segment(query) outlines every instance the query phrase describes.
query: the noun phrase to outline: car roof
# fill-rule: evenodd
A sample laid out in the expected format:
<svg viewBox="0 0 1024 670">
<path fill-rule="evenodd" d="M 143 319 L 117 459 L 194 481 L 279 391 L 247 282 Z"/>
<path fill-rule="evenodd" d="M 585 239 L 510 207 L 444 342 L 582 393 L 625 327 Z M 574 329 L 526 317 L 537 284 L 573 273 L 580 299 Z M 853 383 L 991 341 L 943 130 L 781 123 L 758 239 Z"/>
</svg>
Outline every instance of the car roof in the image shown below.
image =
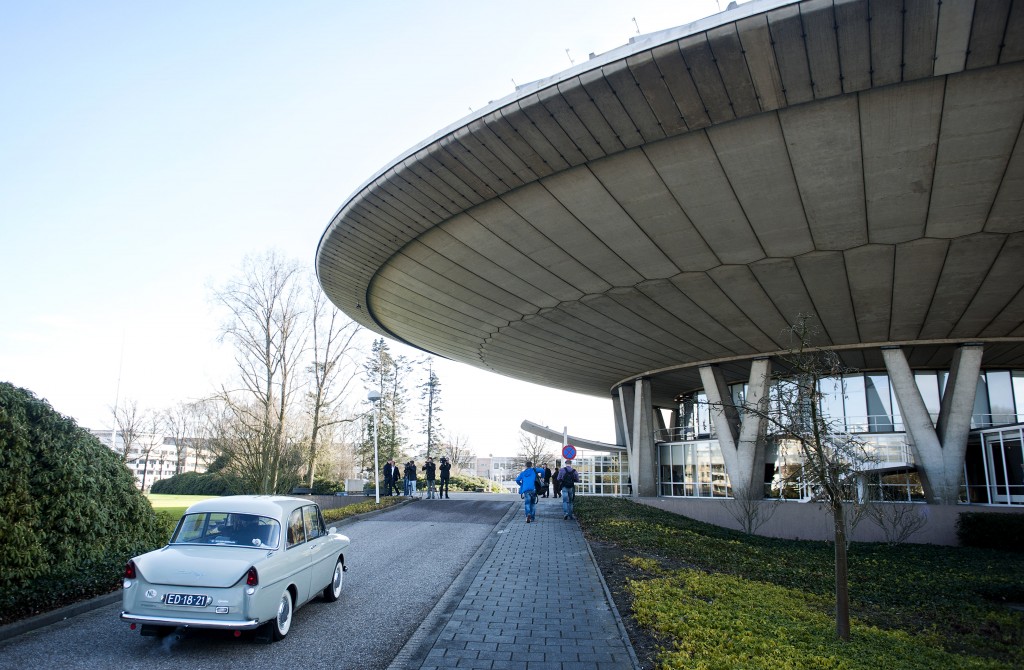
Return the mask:
<svg viewBox="0 0 1024 670">
<path fill-rule="evenodd" d="M 250 514 L 280 518 L 298 506 L 315 503 L 306 499 L 284 496 L 256 495 L 239 495 L 212 498 L 195 503 L 187 509 L 186 513 L 220 512 Z"/>
</svg>

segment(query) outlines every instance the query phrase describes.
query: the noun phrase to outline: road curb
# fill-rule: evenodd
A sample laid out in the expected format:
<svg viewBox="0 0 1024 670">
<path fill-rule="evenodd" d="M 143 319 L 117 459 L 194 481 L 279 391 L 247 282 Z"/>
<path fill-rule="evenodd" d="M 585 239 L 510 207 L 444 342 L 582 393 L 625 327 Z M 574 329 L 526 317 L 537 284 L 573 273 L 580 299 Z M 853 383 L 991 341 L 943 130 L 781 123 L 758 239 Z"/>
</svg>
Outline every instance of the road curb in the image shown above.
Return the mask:
<svg viewBox="0 0 1024 670">
<path fill-rule="evenodd" d="M 487 559 L 493 551 L 499 536 L 515 517 L 520 507 L 511 500 L 509 509 L 494 526 L 475 553 L 466 564 L 417 629 L 413 633 L 389 665 L 387 670 L 411 670 L 422 665 L 437 637 L 448 621 Z"/>
<path fill-rule="evenodd" d="M 117 591 L 73 604 L 5 625 L 0 626 L 0 645 L 23 634 L 120 601 L 122 597 L 121 590 Z"/>
</svg>

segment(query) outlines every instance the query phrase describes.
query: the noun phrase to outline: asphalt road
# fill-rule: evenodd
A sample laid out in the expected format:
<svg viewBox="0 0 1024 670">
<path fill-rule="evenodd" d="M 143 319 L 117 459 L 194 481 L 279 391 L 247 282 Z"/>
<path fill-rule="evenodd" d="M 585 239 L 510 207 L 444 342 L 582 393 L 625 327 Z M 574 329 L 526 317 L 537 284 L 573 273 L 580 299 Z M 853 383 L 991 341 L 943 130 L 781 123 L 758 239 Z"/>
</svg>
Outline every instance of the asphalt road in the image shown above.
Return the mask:
<svg viewBox="0 0 1024 670">
<path fill-rule="evenodd" d="M 247 635 L 237 639 L 225 632 L 191 631 L 162 639 L 143 637 L 118 618 L 120 603 L 107 606 L 20 636 L 0 645 L 0 669 L 133 668 L 184 670 L 275 667 L 326 668 L 373 670 L 386 668 L 513 503 L 508 500 L 464 500 L 425 500 L 342 526 L 339 530 L 350 537 L 343 595 L 337 603 L 326 603 L 318 597 L 297 611 L 289 637 L 275 644 L 260 644 Z"/>
</svg>

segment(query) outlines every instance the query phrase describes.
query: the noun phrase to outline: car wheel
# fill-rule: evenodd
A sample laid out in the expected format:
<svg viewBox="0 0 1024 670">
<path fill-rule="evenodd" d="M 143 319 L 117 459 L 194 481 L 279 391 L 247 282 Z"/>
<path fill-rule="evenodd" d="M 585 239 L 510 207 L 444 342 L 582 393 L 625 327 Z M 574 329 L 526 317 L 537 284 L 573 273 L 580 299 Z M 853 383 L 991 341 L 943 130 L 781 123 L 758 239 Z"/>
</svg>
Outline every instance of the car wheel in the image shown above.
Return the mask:
<svg viewBox="0 0 1024 670">
<path fill-rule="evenodd" d="M 343 575 L 344 569 L 340 560 L 336 563 L 332 581 L 323 591 L 323 598 L 328 602 L 333 602 L 338 600 L 341 594 L 343 585 Z"/>
<path fill-rule="evenodd" d="M 271 623 L 273 638 L 276 641 L 283 640 L 289 632 L 292 622 L 294 607 L 292 595 L 290 589 L 285 589 L 281 597 L 276 617 Z"/>
</svg>

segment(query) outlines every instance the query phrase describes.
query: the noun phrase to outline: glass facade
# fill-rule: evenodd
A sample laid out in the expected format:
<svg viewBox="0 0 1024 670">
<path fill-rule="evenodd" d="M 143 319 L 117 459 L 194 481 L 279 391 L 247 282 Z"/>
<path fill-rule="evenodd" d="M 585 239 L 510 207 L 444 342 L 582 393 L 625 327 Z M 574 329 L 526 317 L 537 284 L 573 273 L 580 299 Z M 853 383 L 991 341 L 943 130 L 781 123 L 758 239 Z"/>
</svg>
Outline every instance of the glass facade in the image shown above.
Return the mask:
<svg viewBox="0 0 1024 670">
<path fill-rule="evenodd" d="M 856 434 L 864 443 L 872 462 L 859 486 L 858 497 L 867 500 L 896 501 L 924 501 L 923 489 L 904 430 L 898 404 L 886 373 L 866 373 L 821 380 L 821 413 L 836 421 L 837 429 Z M 1024 421 L 1024 370 L 990 370 L 980 374 L 972 421 L 972 433 L 965 462 L 966 486 L 961 500 L 988 504 L 1024 504 L 1024 438 L 1021 427 L 994 429 Z M 677 414 L 677 428 L 656 435 L 660 495 L 676 497 L 731 497 L 731 487 L 714 429 L 706 396 L 697 392 L 686 399 L 687 406 Z M 802 457 L 795 446 L 769 441 L 765 447 L 765 497 L 785 499 L 807 499 L 811 495 L 801 480 Z M 916 371 L 914 379 L 933 422 L 937 420 L 948 373 L 944 371 Z M 739 403 L 744 395 L 744 384 L 730 386 L 731 401 Z"/>
<path fill-rule="evenodd" d="M 659 451 L 659 490 L 662 496 L 712 497 L 731 497 L 731 488 L 717 440 L 697 440 L 678 444 L 662 445 Z"/>
</svg>

